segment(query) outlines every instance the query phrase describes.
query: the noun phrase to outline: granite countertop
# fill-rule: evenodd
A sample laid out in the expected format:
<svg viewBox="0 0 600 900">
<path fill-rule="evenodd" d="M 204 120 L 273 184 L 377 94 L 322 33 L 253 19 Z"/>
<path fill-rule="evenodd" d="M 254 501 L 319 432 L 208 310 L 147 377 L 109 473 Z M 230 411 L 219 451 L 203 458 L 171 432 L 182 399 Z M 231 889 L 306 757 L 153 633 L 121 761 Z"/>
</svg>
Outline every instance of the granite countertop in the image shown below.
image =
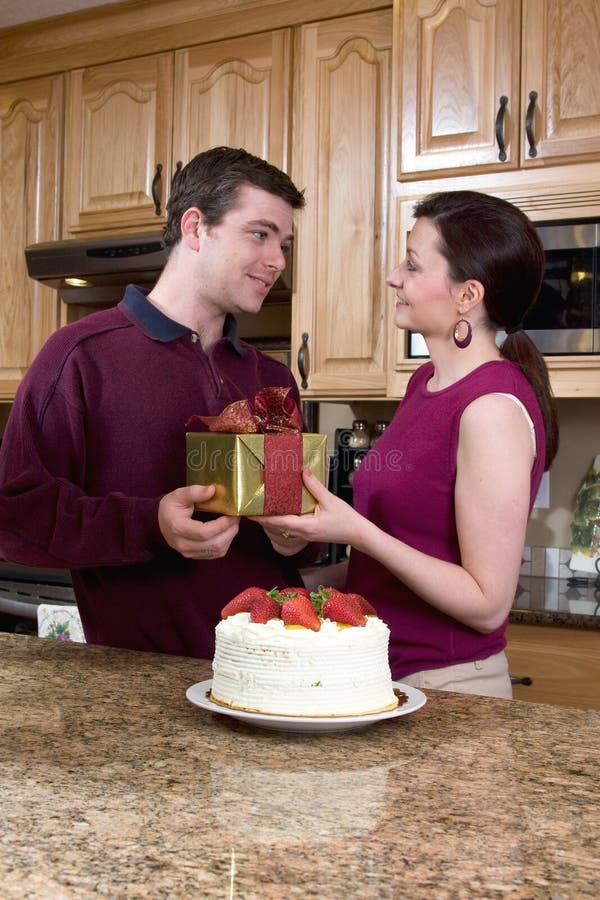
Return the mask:
<svg viewBox="0 0 600 900">
<path fill-rule="evenodd" d="M 211 676 L 209 662 L 7 634 L 0 636 L 1 671 L 0 690 L 0 880 L 3 897 L 63 900 L 98 897 L 157 898 L 348 898 L 567 898 L 597 897 L 600 819 L 597 790 L 600 713 L 432 691 L 424 708 L 354 733 L 313 735 L 271 732 L 193 707 L 185 698 L 186 687 Z"/>
</svg>

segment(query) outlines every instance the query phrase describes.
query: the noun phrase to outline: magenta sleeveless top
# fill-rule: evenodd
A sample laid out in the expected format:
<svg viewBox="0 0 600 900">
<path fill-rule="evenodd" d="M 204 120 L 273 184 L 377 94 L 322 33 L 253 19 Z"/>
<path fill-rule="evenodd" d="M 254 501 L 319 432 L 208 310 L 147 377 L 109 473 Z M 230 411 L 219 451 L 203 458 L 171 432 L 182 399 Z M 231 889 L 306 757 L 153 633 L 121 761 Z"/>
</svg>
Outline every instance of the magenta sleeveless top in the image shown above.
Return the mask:
<svg viewBox="0 0 600 900">
<path fill-rule="evenodd" d="M 531 475 L 530 511 L 545 467 L 545 433 L 541 411 L 531 386 L 517 365 L 504 359 L 485 364 L 447 388 L 430 394 L 426 386 L 433 373 L 433 363 L 427 362 L 416 371 L 390 425 L 362 461 L 353 481 L 355 508 L 383 530 L 428 555 L 455 563 L 461 562 L 455 520 L 454 494 L 459 426 L 462 412 L 475 398 L 488 393 L 508 393 L 518 398 L 528 411 L 535 428 L 537 452 Z M 353 549 L 350 557 L 347 590 L 359 592 L 369 599 L 391 630 L 390 661 L 393 678 L 398 679 L 415 672 L 486 658 L 504 649 L 506 624 L 489 634 L 481 634 L 436 609 L 421 599 L 374 559 Z"/>
</svg>

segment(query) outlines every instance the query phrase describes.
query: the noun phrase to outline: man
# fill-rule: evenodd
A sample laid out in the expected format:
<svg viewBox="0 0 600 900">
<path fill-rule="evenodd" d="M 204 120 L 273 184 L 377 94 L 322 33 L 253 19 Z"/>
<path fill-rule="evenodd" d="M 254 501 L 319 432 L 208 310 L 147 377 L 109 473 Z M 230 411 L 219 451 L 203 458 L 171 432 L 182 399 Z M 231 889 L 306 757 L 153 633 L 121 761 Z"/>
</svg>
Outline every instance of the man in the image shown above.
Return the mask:
<svg viewBox="0 0 600 900">
<path fill-rule="evenodd" d="M 217 415 L 228 403 L 254 395 L 265 386 L 289 386 L 297 403 L 298 389 L 289 370 L 237 338 L 235 313 L 256 313 L 284 267 L 292 239 L 294 210 L 303 208 L 304 198 L 285 173 L 242 150 L 221 147 L 200 153 L 184 168 L 173 186 L 164 238 L 169 257 L 158 281 L 150 293 L 130 284 L 118 306 L 91 315 L 54 333 L 33 363 L 17 393 L 0 452 L 0 555 L 20 564 L 70 568 L 86 639 L 93 643 L 206 657 L 212 657 L 215 627 L 222 606 L 241 589 L 254 584 L 268 588 L 295 582 L 305 540 L 270 535 L 257 523 L 235 517 L 206 515 L 201 522 L 194 518 L 194 503 L 211 497 L 215 488 L 185 484 L 185 423 L 192 414 Z"/>
</svg>

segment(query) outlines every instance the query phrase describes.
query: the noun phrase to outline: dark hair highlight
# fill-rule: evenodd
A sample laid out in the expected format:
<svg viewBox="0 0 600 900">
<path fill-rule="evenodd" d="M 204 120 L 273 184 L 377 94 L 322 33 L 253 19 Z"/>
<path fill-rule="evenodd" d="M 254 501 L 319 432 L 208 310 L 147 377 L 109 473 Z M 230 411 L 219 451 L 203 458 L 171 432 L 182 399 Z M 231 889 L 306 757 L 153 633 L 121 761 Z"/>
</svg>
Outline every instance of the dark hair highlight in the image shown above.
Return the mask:
<svg viewBox="0 0 600 900">
<path fill-rule="evenodd" d="M 209 226 L 218 224 L 226 213 L 236 205 L 240 188 L 244 185 L 254 186 L 281 198 L 294 209 L 301 209 L 305 206 L 304 192 L 298 190 L 287 174 L 265 160 L 255 156 L 240 148 L 215 147 L 198 154 L 175 176 L 167 206 L 167 221 L 163 234 L 163 241 L 168 252 L 180 239 L 181 218 L 186 210 L 194 206 L 200 208 L 205 223 Z"/>
<path fill-rule="evenodd" d="M 542 284 L 545 262 L 544 251 L 534 225 L 528 217 L 514 205 L 500 198 L 473 191 L 451 191 L 432 194 L 415 204 L 413 212 L 415 218 L 427 218 L 435 224 L 439 234 L 439 249 L 447 261 L 450 277 L 458 283 L 473 279 L 480 282 L 484 289 L 484 302 L 491 329 L 504 329 L 509 332 L 521 323 L 537 299 Z M 558 430 L 556 408 L 545 360 L 526 333 L 519 329 L 508 334 L 500 349 L 501 355 L 519 366 L 535 392 L 543 415 L 546 437 L 545 469 L 549 468 L 558 448 Z"/>
</svg>

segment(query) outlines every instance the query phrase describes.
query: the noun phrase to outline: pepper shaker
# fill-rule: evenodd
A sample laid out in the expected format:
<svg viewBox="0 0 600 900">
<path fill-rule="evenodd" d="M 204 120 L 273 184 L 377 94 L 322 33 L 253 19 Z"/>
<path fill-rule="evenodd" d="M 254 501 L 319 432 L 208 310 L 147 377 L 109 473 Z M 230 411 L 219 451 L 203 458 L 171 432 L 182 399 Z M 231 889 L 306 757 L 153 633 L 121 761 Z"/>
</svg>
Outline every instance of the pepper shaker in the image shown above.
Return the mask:
<svg viewBox="0 0 600 900">
<path fill-rule="evenodd" d="M 370 443 L 371 448 L 383 433 L 386 429 L 389 424 L 389 420 L 377 420 L 374 427 L 374 431 Z"/>
</svg>

